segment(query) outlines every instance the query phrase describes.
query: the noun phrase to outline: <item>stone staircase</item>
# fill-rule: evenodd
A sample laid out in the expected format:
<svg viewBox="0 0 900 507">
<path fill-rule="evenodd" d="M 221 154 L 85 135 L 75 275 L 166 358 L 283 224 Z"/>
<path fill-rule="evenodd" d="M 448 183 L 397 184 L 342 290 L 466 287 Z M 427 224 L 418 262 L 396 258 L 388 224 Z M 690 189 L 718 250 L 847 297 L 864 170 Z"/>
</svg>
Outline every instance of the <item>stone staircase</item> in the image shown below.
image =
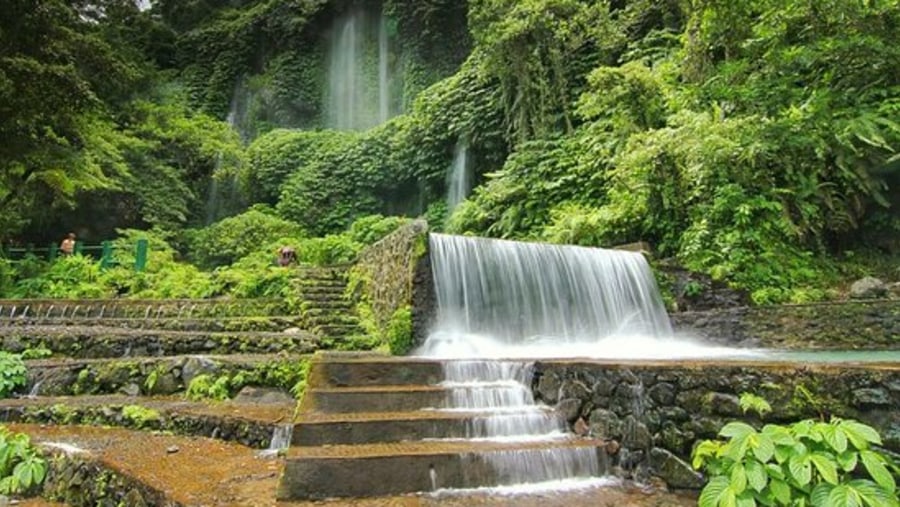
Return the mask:
<svg viewBox="0 0 900 507">
<path fill-rule="evenodd" d="M 471 439 L 490 417 L 515 417 L 515 410 L 499 414 L 485 409 L 449 410 L 455 389 L 467 389 L 472 387 L 450 387 L 444 383 L 444 366 L 441 362 L 410 358 L 330 353 L 320 353 L 314 358 L 308 388 L 297 420 L 278 491 L 278 500 L 304 500 L 337 497 L 386 496 L 547 480 L 598 475 L 606 471 L 606 457 L 602 441 L 563 435 L 550 439 Z M 566 452 L 580 453 L 591 466 L 564 464 Z"/>
</svg>

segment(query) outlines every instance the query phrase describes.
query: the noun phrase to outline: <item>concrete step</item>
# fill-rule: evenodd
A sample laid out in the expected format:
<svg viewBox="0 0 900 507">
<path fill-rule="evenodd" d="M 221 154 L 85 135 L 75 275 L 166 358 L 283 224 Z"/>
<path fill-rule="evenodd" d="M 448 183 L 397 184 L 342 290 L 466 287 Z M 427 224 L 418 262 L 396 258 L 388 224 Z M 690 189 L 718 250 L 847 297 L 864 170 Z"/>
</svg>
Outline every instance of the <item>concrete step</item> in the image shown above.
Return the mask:
<svg viewBox="0 0 900 507">
<path fill-rule="evenodd" d="M 292 327 L 299 327 L 302 320 L 299 316 L 224 317 L 165 317 L 148 319 L 128 317 L 52 317 L 34 317 L 7 319 L 3 325 L 9 327 L 47 326 L 51 328 L 72 327 L 90 327 L 133 329 L 151 329 L 169 331 L 245 332 L 279 332 Z"/>
<path fill-rule="evenodd" d="M 301 421 L 294 425 L 292 444 L 298 446 L 344 445 L 410 441 L 429 439 L 442 439 L 482 437 L 489 417 L 495 422 L 499 419 L 520 417 L 526 415 L 534 418 L 555 419 L 555 412 L 550 408 L 542 409 L 535 408 L 529 411 L 512 412 L 499 415 L 481 411 L 449 411 L 425 410 L 406 412 L 319 414 L 305 414 Z"/>
<path fill-rule="evenodd" d="M 311 370 L 312 385 L 319 387 L 378 386 L 391 385 L 425 385 L 436 384 L 442 381 L 444 377 L 441 362 L 432 360 L 415 358 L 402 358 L 371 353 L 359 354 L 331 352 L 318 354 Z"/>
<path fill-rule="evenodd" d="M 447 387 L 439 385 L 385 385 L 315 388 L 307 390 L 306 399 L 311 410 L 320 413 L 379 412 L 398 412 L 428 409 L 453 408 L 453 398 L 458 395 L 464 398 L 470 398 L 465 393 L 479 391 L 481 399 L 502 400 L 521 398 L 519 395 L 524 386 L 513 386 L 508 385 Z"/>
<path fill-rule="evenodd" d="M 277 495 L 279 500 L 312 499 L 406 494 L 446 488 L 471 488 L 561 479 L 558 464 L 571 455 L 582 459 L 571 460 L 572 466 L 560 472 L 572 477 L 599 476 L 606 472 L 605 441 L 573 438 L 565 441 L 507 442 L 475 441 L 434 441 L 406 443 L 308 447 L 293 447 L 288 450 L 284 471 Z M 522 472 L 504 464 L 523 461 L 531 464 Z"/>
</svg>

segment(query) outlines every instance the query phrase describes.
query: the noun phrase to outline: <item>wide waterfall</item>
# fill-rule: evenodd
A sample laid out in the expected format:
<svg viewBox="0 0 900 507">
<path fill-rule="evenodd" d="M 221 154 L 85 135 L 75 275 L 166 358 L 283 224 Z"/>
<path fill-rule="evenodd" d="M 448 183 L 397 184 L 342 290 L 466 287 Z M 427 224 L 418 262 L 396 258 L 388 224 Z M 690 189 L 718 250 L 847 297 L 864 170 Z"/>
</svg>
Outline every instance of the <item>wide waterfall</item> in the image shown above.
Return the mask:
<svg viewBox="0 0 900 507">
<path fill-rule="evenodd" d="M 427 355 L 458 357 L 520 356 L 534 350 L 533 357 L 568 355 L 581 350 L 578 355 L 601 356 L 600 343 L 613 344 L 617 340 L 630 340 L 641 343 L 671 339 L 672 329 L 649 265 L 641 254 L 625 251 L 432 234 L 430 244 L 438 311 L 437 322 L 422 351 Z"/>
<path fill-rule="evenodd" d="M 327 127 L 343 130 L 363 130 L 385 122 L 397 112 L 393 110 L 391 50 L 387 19 L 380 12 L 376 15 L 358 7 L 337 20 L 333 28 L 328 63 L 328 80 L 325 92 L 325 122 Z"/>
</svg>

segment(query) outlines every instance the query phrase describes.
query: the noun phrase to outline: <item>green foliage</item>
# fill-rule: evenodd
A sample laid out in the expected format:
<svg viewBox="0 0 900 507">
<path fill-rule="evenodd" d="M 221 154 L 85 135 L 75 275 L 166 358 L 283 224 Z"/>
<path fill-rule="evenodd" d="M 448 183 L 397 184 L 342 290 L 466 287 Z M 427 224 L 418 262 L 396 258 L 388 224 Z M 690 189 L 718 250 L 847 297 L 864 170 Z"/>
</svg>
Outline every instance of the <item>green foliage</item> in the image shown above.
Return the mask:
<svg viewBox="0 0 900 507">
<path fill-rule="evenodd" d="M 394 231 L 409 222 L 409 219 L 396 216 L 391 216 L 385 217 L 379 214 L 374 214 L 356 219 L 348 228 L 347 233 L 351 240 L 364 245 L 371 245 Z"/>
<path fill-rule="evenodd" d="M 122 407 L 122 416 L 133 424 L 138 428 L 144 428 L 160 420 L 160 414 L 157 410 L 148 408 L 138 405 L 127 405 Z"/>
<path fill-rule="evenodd" d="M 284 237 L 298 237 L 303 235 L 302 229 L 295 223 L 287 221 L 276 216 L 265 206 L 256 206 L 241 214 L 224 219 L 201 229 L 187 230 L 189 256 L 202 266 L 213 267 L 232 263 L 265 245 L 269 245 L 273 239 Z"/>
<path fill-rule="evenodd" d="M 409 352 L 412 346 L 413 333 L 412 332 L 412 311 L 410 305 L 405 305 L 394 312 L 389 321 L 385 334 L 386 342 L 391 353 L 395 355 L 403 355 Z"/>
<path fill-rule="evenodd" d="M 759 431 L 744 422 L 729 422 L 718 433 L 725 441 L 701 441 L 693 451 L 693 467 L 707 470 L 711 478 L 700 494 L 699 505 L 705 507 L 736 505 L 803 505 L 844 506 L 848 505 L 888 507 L 900 505 L 897 500 L 895 477 L 900 471 L 888 455 L 878 452 L 872 445 L 881 445 L 881 438 L 873 428 L 857 421 L 833 417 L 828 423 L 807 419 L 788 426 L 767 424 Z M 742 396 L 742 406 L 764 408 L 769 406 L 762 398 Z"/>
<path fill-rule="evenodd" d="M 201 374 L 194 377 L 189 384 L 185 392 L 185 397 L 191 400 L 197 401 L 206 399 L 217 400 L 225 400 L 230 398 L 230 393 L 229 384 L 230 378 L 227 376 L 214 377 L 208 374 Z"/>
<path fill-rule="evenodd" d="M 26 383 L 26 368 L 21 356 L 17 354 L 10 353 L 5 351 L 0 351 L 0 398 L 4 398 L 9 397 L 14 390 L 20 387 L 24 387 Z"/>
<path fill-rule="evenodd" d="M 24 493 L 39 486 L 43 483 L 48 467 L 45 459 L 39 456 L 38 452 L 31 443 L 28 435 L 21 433 L 14 433 L 4 426 L 0 426 L 0 494 L 8 495 Z"/>
</svg>

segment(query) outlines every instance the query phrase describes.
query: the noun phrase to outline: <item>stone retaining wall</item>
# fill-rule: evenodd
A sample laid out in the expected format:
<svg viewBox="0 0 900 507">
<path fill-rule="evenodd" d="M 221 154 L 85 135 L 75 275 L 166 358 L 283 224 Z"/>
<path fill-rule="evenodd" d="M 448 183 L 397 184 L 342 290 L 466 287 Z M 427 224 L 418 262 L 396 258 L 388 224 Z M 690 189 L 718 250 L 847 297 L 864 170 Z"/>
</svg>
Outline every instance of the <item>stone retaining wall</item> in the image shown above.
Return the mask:
<svg viewBox="0 0 900 507">
<path fill-rule="evenodd" d="M 748 392 L 762 396 L 772 404 L 773 412 L 766 417 L 765 422 L 787 422 L 804 418 L 834 415 L 861 420 L 879 430 L 888 450 L 900 453 L 900 365 L 849 366 L 769 364 L 718 364 L 714 362 L 664 363 L 630 363 L 549 361 L 535 363 L 535 399 L 557 407 L 578 432 L 613 440 L 613 460 L 623 474 L 641 480 L 658 475 L 674 488 L 700 488 L 703 479 L 686 465 L 696 440 L 713 438 L 727 421 L 741 419 L 759 425 L 760 421 L 743 414 L 738 404 L 738 395 Z"/>
<path fill-rule="evenodd" d="M 900 348 L 900 300 L 871 300 L 822 303 L 818 304 L 731 308 L 701 311 L 677 312 L 670 315 L 673 325 L 678 333 L 699 338 L 705 341 L 724 345 L 788 349 L 828 348 L 835 349 L 873 349 Z"/>
</svg>

